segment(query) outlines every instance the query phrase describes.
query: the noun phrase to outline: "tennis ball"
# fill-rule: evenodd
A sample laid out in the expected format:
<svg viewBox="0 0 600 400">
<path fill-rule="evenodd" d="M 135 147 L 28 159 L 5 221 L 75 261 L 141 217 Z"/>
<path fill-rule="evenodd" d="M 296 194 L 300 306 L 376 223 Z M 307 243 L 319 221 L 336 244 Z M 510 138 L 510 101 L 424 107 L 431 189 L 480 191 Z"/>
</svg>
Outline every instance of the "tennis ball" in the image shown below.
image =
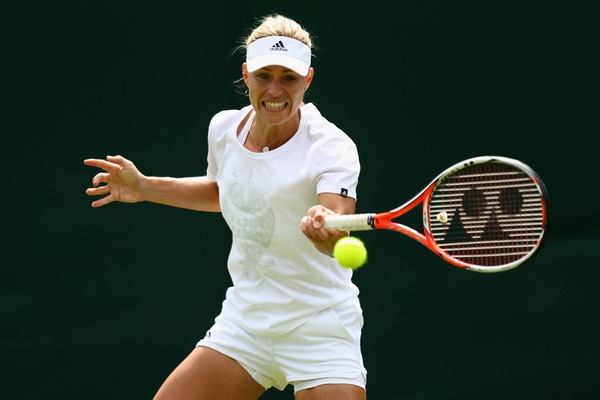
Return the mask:
<svg viewBox="0 0 600 400">
<path fill-rule="evenodd" d="M 338 263 L 345 268 L 350 268 L 354 270 L 362 266 L 367 261 L 367 251 L 362 241 L 355 237 L 346 237 L 339 240 L 334 247 L 333 254 Z"/>
</svg>

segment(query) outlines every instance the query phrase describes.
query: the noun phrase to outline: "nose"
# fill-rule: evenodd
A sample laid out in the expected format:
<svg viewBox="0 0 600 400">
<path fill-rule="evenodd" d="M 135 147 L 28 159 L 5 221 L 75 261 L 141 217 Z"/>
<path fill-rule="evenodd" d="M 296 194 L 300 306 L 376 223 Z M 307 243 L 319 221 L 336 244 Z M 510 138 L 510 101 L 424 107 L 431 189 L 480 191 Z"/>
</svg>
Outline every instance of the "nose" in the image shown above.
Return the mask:
<svg viewBox="0 0 600 400">
<path fill-rule="evenodd" d="M 280 83 L 277 79 L 273 79 L 269 84 L 268 88 L 268 92 L 270 96 L 277 97 L 281 95 L 283 91 L 282 87 Z"/>
</svg>

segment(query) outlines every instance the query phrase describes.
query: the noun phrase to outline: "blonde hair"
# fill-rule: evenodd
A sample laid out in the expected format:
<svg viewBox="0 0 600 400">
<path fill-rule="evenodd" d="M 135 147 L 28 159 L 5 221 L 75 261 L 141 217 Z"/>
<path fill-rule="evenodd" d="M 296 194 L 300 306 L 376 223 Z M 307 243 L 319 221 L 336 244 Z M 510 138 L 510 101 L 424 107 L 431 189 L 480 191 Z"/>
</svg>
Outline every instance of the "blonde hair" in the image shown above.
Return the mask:
<svg viewBox="0 0 600 400">
<path fill-rule="evenodd" d="M 304 28 L 294 20 L 278 14 L 274 14 L 263 18 L 259 26 L 255 28 L 249 36 L 245 40 L 245 45 L 246 47 L 254 41 L 264 37 L 273 36 L 286 36 L 298 40 L 305 44 L 311 49 L 313 46 L 311 36 Z"/>
</svg>

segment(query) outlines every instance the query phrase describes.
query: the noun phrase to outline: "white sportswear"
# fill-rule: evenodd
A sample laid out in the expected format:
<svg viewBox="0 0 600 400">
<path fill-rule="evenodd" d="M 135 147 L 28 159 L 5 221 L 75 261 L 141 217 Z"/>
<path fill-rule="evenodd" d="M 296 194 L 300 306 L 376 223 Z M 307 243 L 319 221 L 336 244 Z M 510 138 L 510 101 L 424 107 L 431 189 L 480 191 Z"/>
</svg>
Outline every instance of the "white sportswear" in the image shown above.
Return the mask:
<svg viewBox="0 0 600 400">
<path fill-rule="evenodd" d="M 348 136 L 322 116 L 314 105 L 309 103 L 301 107 L 300 125 L 294 136 L 282 146 L 264 153 L 253 153 L 242 146 L 254 116 L 252 106 L 237 110 L 222 111 L 212 118 L 209 128 L 208 178 L 218 183 L 221 211 L 232 232 L 233 239 L 228 261 L 228 269 L 234 285 L 227 290 L 221 313 L 250 333 L 263 336 L 277 336 L 288 332 L 301 325 L 325 309 L 358 303 L 358 288 L 351 282 L 352 270 L 340 267 L 334 259 L 319 253 L 301 231 L 300 221 L 310 207 L 318 203 L 318 193 L 336 193 L 355 198 L 360 167 L 356 146 Z M 253 113 L 237 137 L 239 125 L 249 113 Z"/>
</svg>

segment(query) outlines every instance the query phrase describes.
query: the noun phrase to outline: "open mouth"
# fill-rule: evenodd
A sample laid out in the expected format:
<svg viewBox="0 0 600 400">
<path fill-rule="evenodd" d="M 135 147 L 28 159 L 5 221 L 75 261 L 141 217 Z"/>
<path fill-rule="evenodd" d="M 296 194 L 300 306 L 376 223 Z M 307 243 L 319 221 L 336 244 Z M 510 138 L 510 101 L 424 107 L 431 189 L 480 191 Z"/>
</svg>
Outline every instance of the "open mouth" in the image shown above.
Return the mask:
<svg viewBox="0 0 600 400">
<path fill-rule="evenodd" d="M 263 101 L 263 106 L 267 109 L 273 111 L 279 111 L 283 109 L 287 106 L 288 102 L 275 102 Z"/>
</svg>

